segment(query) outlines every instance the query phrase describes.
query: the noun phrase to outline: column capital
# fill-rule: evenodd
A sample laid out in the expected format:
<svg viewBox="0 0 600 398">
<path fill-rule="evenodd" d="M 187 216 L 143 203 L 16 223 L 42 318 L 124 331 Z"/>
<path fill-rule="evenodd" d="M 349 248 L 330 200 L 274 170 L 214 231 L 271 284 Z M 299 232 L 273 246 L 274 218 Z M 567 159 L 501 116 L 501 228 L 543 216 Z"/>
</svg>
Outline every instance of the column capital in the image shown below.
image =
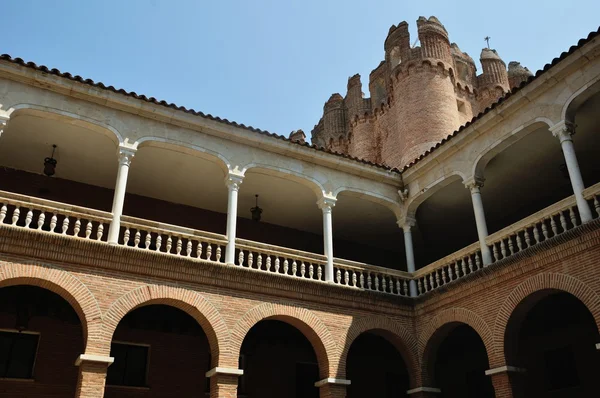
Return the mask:
<svg viewBox="0 0 600 398">
<path fill-rule="evenodd" d="M 243 369 L 230 368 L 224 367 L 215 367 L 206 372 L 205 376 L 209 378 L 210 378 L 216 375 L 225 375 L 238 376 L 242 376 L 244 373 Z"/>
<path fill-rule="evenodd" d="M 522 373 L 526 372 L 526 369 L 518 367 L 506 365 L 504 366 L 503 366 L 491 369 L 485 371 L 485 375 L 488 376 L 501 373 Z"/>
<path fill-rule="evenodd" d="M 424 392 L 425 393 L 441 393 L 441 389 L 437 388 L 429 387 L 425 387 L 420 387 L 414 388 L 406 391 L 407 395 L 410 395 Z"/>
<path fill-rule="evenodd" d="M 331 212 L 332 208 L 335 206 L 337 199 L 333 197 L 324 197 L 320 199 L 317 202 L 318 207 L 325 212 Z"/>
<path fill-rule="evenodd" d="M 346 379 L 330 378 L 325 378 L 314 383 L 315 387 L 321 387 L 325 385 L 331 384 L 338 385 L 342 385 L 346 386 L 351 384 L 351 381 Z"/>
<path fill-rule="evenodd" d="M 241 184 L 242 184 L 245 175 L 232 172 L 229 172 L 225 179 L 225 183 L 227 187 L 231 190 L 236 191 L 238 191 Z"/>
<path fill-rule="evenodd" d="M 86 354 L 82 354 L 76 359 L 75 364 L 75 366 L 79 366 L 84 363 L 90 363 L 105 364 L 109 367 L 114 361 L 114 357 L 95 355 Z"/>
<path fill-rule="evenodd" d="M 480 190 L 484 185 L 484 181 L 486 180 L 482 177 L 476 176 L 473 177 L 468 179 L 464 181 L 464 186 L 468 189 L 473 193 L 480 192 Z"/>
<path fill-rule="evenodd" d="M 135 156 L 136 150 L 137 149 L 126 147 L 121 146 L 120 145 L 118 155 L 119 153 L 119 164 L 121 165 L 130 166 L 132 158 Z"/>
<path fill-rule="evenodd" d="M 552 134 L 559 139 L 561 143 L 565 141 L 572 141 L 572 137 L 575 133 L 575 124 L 571 122 L 563 120 L 551 127 L 549 129 Z"/>
<path fill-rule="evenodd" d="M 403 218 L 397 221 L 398 226 L 403 229 L 404 233 L 410 232 L 412 227 L 416 226 L 416 217 L 413 215 L 408 215 Z"/>
</svg>

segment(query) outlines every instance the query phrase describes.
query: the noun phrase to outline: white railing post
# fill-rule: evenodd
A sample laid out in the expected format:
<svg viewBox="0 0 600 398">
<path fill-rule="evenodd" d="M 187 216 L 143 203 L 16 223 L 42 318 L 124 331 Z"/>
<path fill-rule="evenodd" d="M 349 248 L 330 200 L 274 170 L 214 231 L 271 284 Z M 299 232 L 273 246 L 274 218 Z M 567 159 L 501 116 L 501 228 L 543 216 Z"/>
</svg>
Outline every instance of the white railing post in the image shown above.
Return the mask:
<svg viewBox="0 0 600 398">
<path fill-rule="evenodd" d="M 416 225 L 416 218 L 409 216 L 407 216 L 402 223 L 400 220 L 399 223 L 404 232 L 404 241 L 406 258 L 407 266 L 407 271 L 410 273 L 414 273 L 416 269 L 414 255 L 414 251 L 411 228 Z M 417 297 L 417 289 L 416 282 L 413 278 L 409 282 L 409 291 L 411 297 Z"/>
<path fill-rule="evenodd" d="M 225 264 L 235 264 L 235 247 L 236 233 L 237 219 L 238 197 L 238 192 L 244 176 L 230 172 L 225 180 L 228 190 L 228 202 L 227 221 L 226 230 L 227 244 L 225 254 Z"/>
<path fill-rule="evenodd" d="M 486 242 L 488 232 L 480 189 L 483 187 L 483 179 L 474 178 L 472 180 L 465 182 L 465 186 L 470 190 L 473 206 L 479 242 L 484 266 L 490 265 L 492 262 L 492 258 L 490 250 Z"/>
<path fill-rule="evenodd" d="M 323 214 L 323 227 L 324 249 L 324 254 L 327 259 L 325 270 L 325 282 L 334 282 L 333 253 L 333 243 L 332 220 L 332 209 L 335 205 L 336 199 L 332 197 L 324 197 L 317 202 L 317 203 Z"/>
<path fill-rule="evenodd" d="M 572 136 L 574 133 L 574 125 L 569 122 L 561 121 L 549 129 L 553 135 L 559 139 L 569 175 L 569 176 L 576 200 L 582 223 L 585 223 L 593 219 L 592 213 L 588 203 L 583 196 L 583 191 L 585 188 L 578 163 L 573 144 Z"/>
<path fill-rule="evenodd" d="M 109 244 L 118 244 L 119 235 L 125 195 L 129 169 L 131 162 L 136 150 L 132 148 L 120 147 L 119 152 L 119 165 L 116 182 L 113 201 L 112 212 L 112 220 L 110 224 L 108 236 L 107 240 Z"/>
</svg>

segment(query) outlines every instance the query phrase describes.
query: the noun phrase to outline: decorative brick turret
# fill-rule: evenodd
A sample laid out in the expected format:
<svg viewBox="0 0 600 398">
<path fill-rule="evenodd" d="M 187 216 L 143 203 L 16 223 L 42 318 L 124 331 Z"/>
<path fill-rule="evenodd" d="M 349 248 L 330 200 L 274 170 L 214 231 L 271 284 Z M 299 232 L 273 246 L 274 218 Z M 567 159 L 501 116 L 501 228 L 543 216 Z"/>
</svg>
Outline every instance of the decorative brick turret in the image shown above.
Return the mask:
<svg viewBox="0 0 600 398">
<path fill-rule="evenodd" d="M 370 73 L 369 80 L 370 99 L 363 97 L 360 75 L 349 77 L 347 95 L 334 94 L 325 105 L 323 117 L 312 131 L 313 144 L 368 160 L 400 168 L 406 165 L 471 119 L 515 86 L 530 76 L 529 70 L 511 62 L 508 73 L 505 64 L 496 51 L 488 48 L 483 49 L 480 59 L 484 73 L 478 76 L 475 61 L 466 53 L 462 52 L 456 43 L 450 43 L 448 32 L 439 20 L 433 17 L 418 17 L 417 27 L 420 46 L 412 47 L 408 23 L 404 21 L 391 27 L 384 43 L 385 59 Z"/>
</svg>

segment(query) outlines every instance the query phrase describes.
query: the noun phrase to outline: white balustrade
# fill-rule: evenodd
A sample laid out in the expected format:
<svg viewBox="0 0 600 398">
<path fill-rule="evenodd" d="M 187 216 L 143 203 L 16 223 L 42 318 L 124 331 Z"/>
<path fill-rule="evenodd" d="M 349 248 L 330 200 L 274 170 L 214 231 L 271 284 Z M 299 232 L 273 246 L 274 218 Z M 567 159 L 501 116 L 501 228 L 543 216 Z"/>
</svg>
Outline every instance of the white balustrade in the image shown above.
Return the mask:
<svg viewBox="0 0 600 398">
<path fill-rule="evenodd" d="M 110 213 L 43 199 L 8 192 L 0 191 L 0 227 L 10 226 L 16 228 L 22 228 L 60 235 L 75 237 L 91 240 L 106 241 L 105 230 L 109 226 L 111 219 Z"/>
<path fill-rule="evenodd" d="M 324 281 L 326 260 L 325 256 L 253 241 L 246 240 L 237 238 L 236 241 L 237 260 L 235 264 L 240 267 L 253 269 L 271 273 L 279 274 L 297 278 Z"/>
<path fill-rule="evenodd" d="M 374 266 L 358 262 L 335 258 L 334 261 L 334 275 L 335 273 L 334 283 L 340 285 L 358 289 L 376 291 L 389 294 L 401 296 L 410 296 L 408 283 L 411 278 L 411 274 L 406 272 Z"/>
<path fill-rule="evenodd" d="M 193 229 L 126 216 L 121 216 L 121 236 L 119 240 L 119 245 L 170 255 L 223 263 L 225 250 L 227 242 L 224 235 L 217 234 Z"/>
<path fill-rule="evenodd" d="M 475 272 L 483 268 L 483 264 L 479 242 L 476 242 L 419 270 L 414 273 L 414 277 L 417 281 L 417 293 L 420 295 L 430 292 L 444 286 L 449 283 Z"/>
</svg>

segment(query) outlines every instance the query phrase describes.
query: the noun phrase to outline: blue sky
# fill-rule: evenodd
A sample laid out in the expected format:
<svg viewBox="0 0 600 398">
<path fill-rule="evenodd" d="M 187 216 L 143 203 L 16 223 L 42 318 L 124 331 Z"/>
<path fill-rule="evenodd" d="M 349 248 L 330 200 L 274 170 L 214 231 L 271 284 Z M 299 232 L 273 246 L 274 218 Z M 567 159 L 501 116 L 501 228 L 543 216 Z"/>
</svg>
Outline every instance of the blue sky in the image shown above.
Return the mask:
<svg viewBox="0 0 600 398">
<path fill-rule="evenodd" d="M 436 15 L 449 31 L 450 39 L 477 60 L 486 35 L 491 36 L 491 44 L 506 62 L 517 60 L 534 72 L 600 25 L 600 2 L 596 0 L 447 1 L 333 0 L 217 0 L 211 1 L 189 0 L 55 0 L 51 2 L 39 0 L 3 0 L 0 52 L 52 67 L 121 88 L 285 135 L 300 127 L 308 134 L 321 115 L 323 104 L 334 91 L 344 94 L 348 77 L 356 73 L 363 75 L 363 90 L 368 96 L 368 74 L 383 58 L 383 42 L 390 26 L 404 20 L 409 21 L 412 38 L 416 38 L 416 19 L 420 16 Z"/>
</svg>

